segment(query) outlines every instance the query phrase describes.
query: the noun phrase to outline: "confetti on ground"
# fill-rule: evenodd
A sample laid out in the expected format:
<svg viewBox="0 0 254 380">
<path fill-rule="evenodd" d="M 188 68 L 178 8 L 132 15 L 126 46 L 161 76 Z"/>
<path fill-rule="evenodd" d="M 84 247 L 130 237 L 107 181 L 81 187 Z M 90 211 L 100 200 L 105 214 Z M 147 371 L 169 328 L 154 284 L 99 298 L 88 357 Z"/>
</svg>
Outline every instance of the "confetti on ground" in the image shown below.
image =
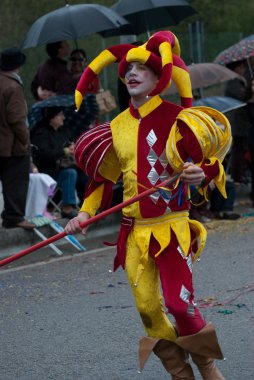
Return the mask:
<svg viewBox="0 0 254 380">
<path fill-rule="evenodd" d="M 91 295 L 105 294 L 104 293 L 106 292 L 100 291 L 96 291 L 98 292 L 95 291 L 93 292 L 88 293 Z"/>
<path fill-rule="evenodd" d="M 228 291 L 221 293 L 220 294 L 221 297 L 224 293 L 234 293 L 236 294 L 232 297 L 224 300 L 219 300 L 220 296 L 215 296 L 205 297 L 201 299 L 197 300 L 199 307 L 200 308 L 217 307 L 219 306 L 232 305 L 235 300 L 244 294 L 254 291 L 254 284 L 249 284 L 242 287 L 242 288 L 226 290 Z M 244 307 L 248 309 L 246 305 L 244 304 L 239 304 L 241 303 L 234 305 L 240 308 Z"/>
<path fill-rule="evenodd" d="M 228 315 L 233 313 L 233 311 L 229 310 L 220 310 L 217 312 L 223 314 Z"/>
<path fill-rule="evenodd" d="M 110 305 L 106 305 L 104 306 L 99 306 L 98 309 L 101 310 L 106 309 L 110 309 L 114 307 Z"/>
</svg>

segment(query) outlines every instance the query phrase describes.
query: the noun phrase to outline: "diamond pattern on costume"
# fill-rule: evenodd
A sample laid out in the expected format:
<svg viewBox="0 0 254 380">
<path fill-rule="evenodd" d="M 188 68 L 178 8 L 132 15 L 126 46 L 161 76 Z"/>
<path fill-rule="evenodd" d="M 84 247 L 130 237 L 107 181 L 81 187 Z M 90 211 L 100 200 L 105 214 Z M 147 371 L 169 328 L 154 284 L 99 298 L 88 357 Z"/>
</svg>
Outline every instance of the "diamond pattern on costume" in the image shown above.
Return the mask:
<svg viewBox="0 0 254 380">
<path fill-rule="evenodd" d="M 189 304 L 187 309 L 187 313 L 191 315 L 195 316 L 195 309 L 194 305 L 190 304 Z"/>
<path fill-rule="evenodd" d="M 148 144 L 150 148 L 149 153 L 147 159 L 151 167 L 151 169 L 147 176 L 150 182 L 153 186 L 170 178 L 169 170 L 170 166 L 169 165 L 166 157 L 165 150 L 158 155 L 154 147 L 157 140 L 157 137 L 153 129 L 149 133 L 146 138 Z M 168 205 L 170 201 L 172 193 L 170 192 L 160 192 L 158 191 L 149 196 L 155 205 L 159 199 L 163 199 L 167 206 L 166 213 L 171 211 Z"/>
<path fill-rule="evenodd" d="M 164 169 L 168 166 L 168 162 L 166 157 L 165 150 L 164 150 L 161 155 L 160 157 L 160 161 Z"/>
<path fill-rule="evenodd" d="M 158 173 L 155 168 L 152 167 L 152 168 L 149 173 L 148 176 L 148 178 L 151 184 L 154 185 L 155 185 L 160 177 Z"/>
<path fill-rule="evenodd" d="M 152 147 L 155 143 L 157 140 L 157 138 L 155 134 L 154 130 L 151 130 L 146 138 L 147 141 L 149 146 Z"/>
<path fill-rule="evenodd" d="M 189 269 L 192 274 L 193 268 L 193 264 L 192 255 L 191 253 L 186 257 L 183 252 L 180 246 L 179 245 L 177 249 L 178 251 L 181 255 L 183 258 L 184 259 L 185 259 Z"/>
<path fill-rule="evenodd" d="M 154 203 L 155 204 L 156 204 L 161 195 L 160 194 L 159 192 L 156 192 L 152 194 L 151 193 L 150 197 Z"/>
<path fill-rule="evenodd" d="M 180 297 L 182 300 L 184 302 L 188 304 L 187 311 L 188 314 L 195 315 L 195 308 L 196 304 L 194 302 L 190 301 L 190 298 L 191 294 L 189 290 L 183 285 L 182 285 L 180 293 Z"/>
<path fill-rule="evenodd" d="M 180 293 L 180 297 L 184 302 L 189 304 L 190 303 L 190 299 L 189 301 L 191 293 L 188 290 L 184 285 L 182 285 Z"/>
</svg>

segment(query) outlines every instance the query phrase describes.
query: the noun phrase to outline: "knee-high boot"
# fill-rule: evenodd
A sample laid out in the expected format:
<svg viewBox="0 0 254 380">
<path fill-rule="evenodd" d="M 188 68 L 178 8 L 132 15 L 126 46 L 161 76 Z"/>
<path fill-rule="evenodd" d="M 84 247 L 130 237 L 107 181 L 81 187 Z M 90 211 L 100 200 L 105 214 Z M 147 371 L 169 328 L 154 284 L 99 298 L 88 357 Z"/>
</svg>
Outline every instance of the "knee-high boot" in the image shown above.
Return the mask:
<svg viewBox="0 0 254 380">
<path fill-rule="evenodd" d="M 189 352 L 191 356 L 194 363 L 196 364 L 203 379 L 204 380 L 225 380 L 225 379 L 217 367 L 213 359 L 222 359 L 224 358 L 218 342 L 217 336 L 214 327 L 210 322 L 205 327 L 195 334 L 186 336 L 181 336 L 177 338 L 176 343 L 185 350 Z"/>
<path fill-rule="evenodd" d="M 184 350 L 173 342 L 168 340 L 160 339 L 156 339 L 148 337 L 144 337 L 140 339 L 139 346 L 139 355 L 140 369 L 142 370 L 152 351 L 159 357 L 163 365 L 167 372 L 171 374 L 173 380 L 195 380 L 195 378 L 191 367 L 188 361 L 188 356 Z"/>
</svg>

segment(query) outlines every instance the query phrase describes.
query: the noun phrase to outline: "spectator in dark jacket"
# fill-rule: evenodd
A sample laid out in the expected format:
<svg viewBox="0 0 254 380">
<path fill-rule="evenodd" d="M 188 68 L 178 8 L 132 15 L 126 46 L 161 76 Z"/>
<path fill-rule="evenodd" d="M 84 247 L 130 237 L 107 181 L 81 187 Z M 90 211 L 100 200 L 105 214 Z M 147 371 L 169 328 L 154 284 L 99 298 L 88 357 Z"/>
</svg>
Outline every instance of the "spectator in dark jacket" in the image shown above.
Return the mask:
<svg viewBox="0 0 254 380">
<path fill-rule="evenodd" d="M 38 69 L 32 81 L 31 86 L 31 90 L 36 100 L 41 100 L 55 94 L 70 94 L 74 92 L 76 86 L 76 82 L 73 77 L 67 66 L 67 62 L 65 59 L 69 54 L 69 45 L 67 41 L 61 41 L 59 42 L 51 43 L 46 45 L 46 49 L 48 54 L 50 58 L 45 61 Z"/>
<path fill-rule="evenodd" d="M 38 125 L 34 126 L 31 132 L 31 140 L 35 148 L 33 151 L 33 160 L 40 172 L 48 174 L 57 181 L 58 186 L 62 192 L 62 217 L 71 218 L 77 215 L 76 206 L 76 194 L 77 172 L 73 157 L 74 151 L 74 144 L 70 140 L 70 133 L 69 129 L 65 127 L 64 122 L 65 117 L 64 115 L 63 108 L 57 107 L 49 107 L 45 109 L 45 116 L 42 122 Z"/>
<path fill-rule="evenodd" d="M 81 49 L 73 49 L 70 55 L 69 61 L 71 62 L 70 69 L 71 72 L 73 77 L 76 81 L 77 84 L 78 82 L 81 77 L 81 76 L 87 65 L 87 56 L 85 50 Z M 96 94 L 99 90 L 101 86 L 100 87 L 100 82 L 98 77 L 95 77 L 90 83 L 90 84 L 86 93 L 88 94 L 93 93 L 91 94 Z"/>
<path fill-rule="evenodd" d="M 83 71 L 83 68 L 86 63 L 86 54 L 84 50 L 80 49 L 76 49 L 72 51 L 70 58 L 72 64 L 69 70 L 65 59 L 69 53 L 69 44 L 65 41 L 62 41 L 49 44 L 45 47 L 50 58 L 40 66 L 31 84 L 31 89 L 34 96 L 37 100 L 42 100 L 56 94 L 60 95 L 69 94 L 74 94 L 76 85 Z M 88 94 L 80 110 L 77 114 L 74 106 L 65 110 L 65 125 L 69 128 L 72 135 L 71 140 L 75 141 L 83 131 L 94 124 L 98 115 L 98 107 L 94 93 L 97 91 L 99 84 L 98 78 L 91 85 L 91 90 Z"/>
<path fill-rule="evenodd" d="M 254 57 L 252 56 L 251 56 L 248 61 L 249 64 L 246 68 L 245 73 L 245 78 L 246 78 L 252 93 L 252 95 L 248 102 L 247 107 L 247 112 L 249 117 L 250 123 L 250 130 L 248 142 L 249 150 L 249 165 L 251 184 L 251 191 L 250 195 L 252 202 L 253 208 L 254 206 Z"/>
<path fill-rule="evenodd" d="M 97 104 L 95 94 L 89 94 L 85 96 L 82 106 L 79 111 L 80 112 L 75 112 L 75 106 L 66 108 L 65 113 L 66 118 L 65 123 L 66 127 L 70 130 L 71 140 L 75 142 L 80 135 L 88 129 L 92 128 L 95 124 L 97 118 L 99 114 L 98 104 Z"/>
<path fill-rule="evenodd" d="M 70 121 L 67 114 L 67 123 L 71 126 L 72 124 L 76 132 L 75 140 L 86 128 L 90 128 L 94 126 L 99 123 L 98 117 L 99 115 L 99 111 L 95 95 L 100 91 L 101 85 L 98 77 L 96 76 L 90 83 L 87 90 L 86 94 L 86 98 L 81 107 L 78 113 L 72 115 Z M 85 50 L 81 49 L 74 49 L 71 53 L 69 58 L 70 62 L 70 70 L 77 84 L 83 72 L 87 65 L 87 56 Z M 88 123 L 89 117 L 91 121 Z"/>
<path fill-rule="evenodd" d="M 236 183 L 241 183 L 245 181 L 244 177 L 245 175 L 245 168 L 244 164 L 245 160 L 245 156 L 250 127 L 250 123 L 245 107 L 237 109 L 228 114 L 228 118 L 231 124 L 233 141 L 231 157 L 231 175 L 233 179 Z M 242 77 L 236 78 L 228 82 L 225 89 L 225 95 L 236 99 L 245 102 L 250 98 L 252 94 L 248 87 L 245 79 L 243 76 L 244 72 L 244 61 L 236 61 L 238 62 L 233 62 L 227 65 L 227 67 L 238 74 Z"/>
<path fill-rule="evenodd" d="M 30 146 L 29 134 L 26 122 L 27 112 L 27 107 L 22 84 L 21 78 L 19 74 L 20 67 L 25 63 L 26 57 L 18 48 L 11 48 L 3 51 L 0 55 L 0 157 L 0 179 L 2 182 L 2 187 L 4 203 L 4 209 L 2 213 L 2 223 L 4 228 L 21 227 L 27 229 L 35 228 L 34 224 L 27 221 L 24 217 L 25 214 L 26 200 L 29 182 L 30 160 L 29 150 Z"/>
</svg>

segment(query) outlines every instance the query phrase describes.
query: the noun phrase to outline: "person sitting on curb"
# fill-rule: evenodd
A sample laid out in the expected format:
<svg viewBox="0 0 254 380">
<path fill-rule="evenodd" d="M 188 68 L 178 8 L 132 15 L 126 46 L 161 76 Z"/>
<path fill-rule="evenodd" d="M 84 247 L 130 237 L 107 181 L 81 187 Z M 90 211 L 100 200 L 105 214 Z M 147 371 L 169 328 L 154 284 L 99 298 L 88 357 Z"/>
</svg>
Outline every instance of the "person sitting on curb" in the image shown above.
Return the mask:
<svg viewBox="0 0 254 380">
<path fill-rule="evenodd" d="M 57 181 L 57 186 L 62 190 L 62 195 L 61 216 L 64 218 L 72 218 L 77 215 L 76 205 L 77 207 L 76 194 L 77 172 L 73 157 L 74 151 L 74 144 L 69 141 L 70 133 L 69 129 L 64 126 L 64 121 L 65 117 L 62 107 L 49 107 L 45 109 L 45 115 L 42 121 L 31 129 L 31 142 L 37 148 L 33 150 L 33 163 L 38 167 L 39 172 L 47 174 Z"/>
</svg>

